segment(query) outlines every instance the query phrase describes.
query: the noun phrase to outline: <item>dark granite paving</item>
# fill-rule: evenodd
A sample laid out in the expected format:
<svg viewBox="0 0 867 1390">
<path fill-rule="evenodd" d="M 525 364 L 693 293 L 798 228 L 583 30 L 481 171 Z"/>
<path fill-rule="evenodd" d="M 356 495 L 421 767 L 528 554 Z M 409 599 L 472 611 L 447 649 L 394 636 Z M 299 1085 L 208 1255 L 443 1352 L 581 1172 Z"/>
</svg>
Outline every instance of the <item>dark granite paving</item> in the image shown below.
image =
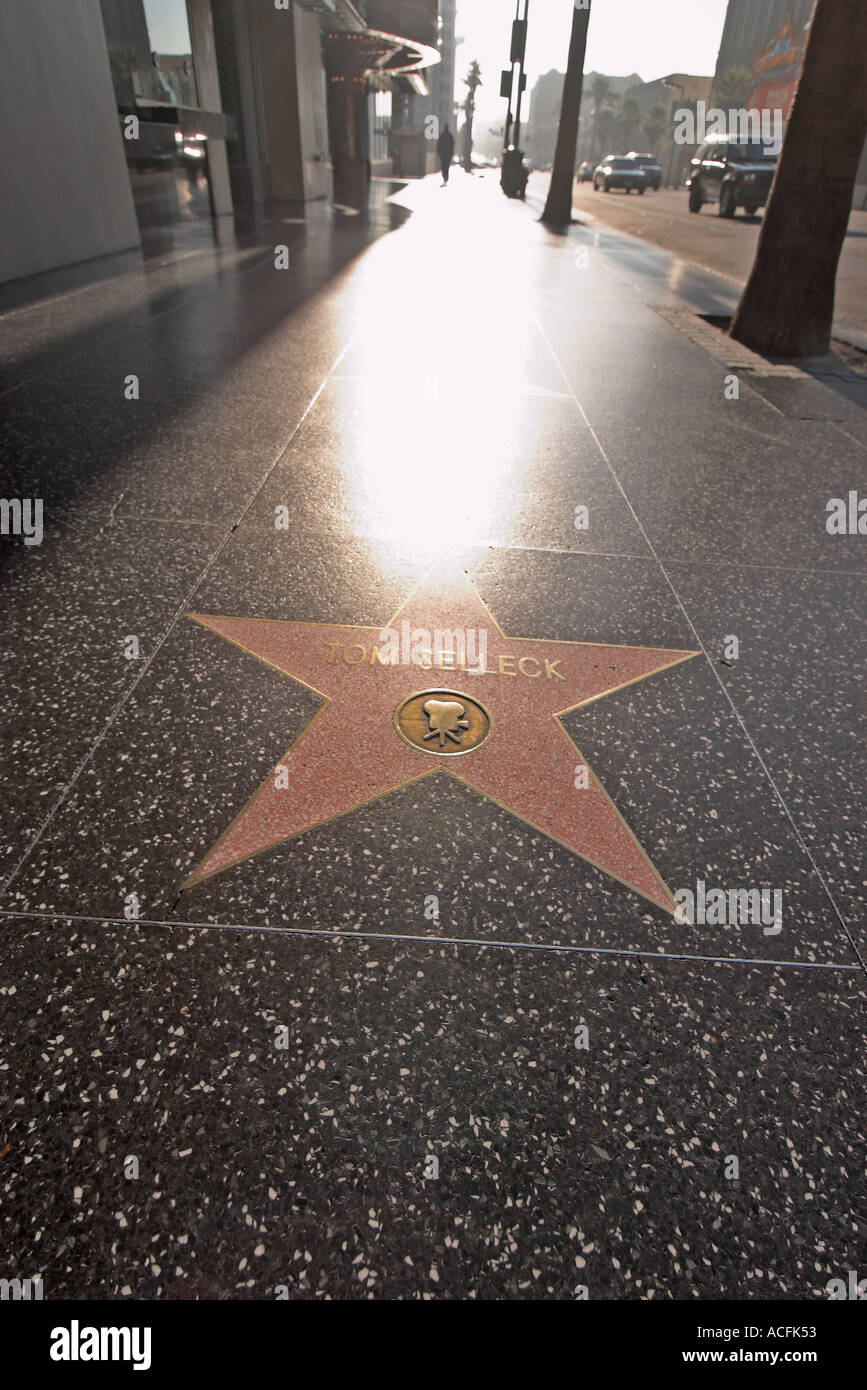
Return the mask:
<svg viewBox="0 0 867 1390">
<path fill-rule="evenodd" d="M 863 762 L 859 667 L 863 661 L 864 537 L 826 532 L 828 498 L 867 493 L 865 390 L 858 382 L 742 375 L 739 400 L 724 399 L 725 366 L 653 307 L 729 313 L 731 286 L 608 231 L 553 237 L 483 178 L 378 187 L 369 213 L 355 219 L 317 207 L 223 247 L 130 266 L 90 285 L 79 272 L 0 297 L 3 495 L 43 497 L 46 535 L 39 547 L 0 537 L 4 765 L 0 910 L 4 938 L 0 1243 L 18 1272 L 43 1272 L 47 1297 L 222 1298 L 522 1298 L 824 1298 L 827 1279 L 865 1268 Z M 766 889 L 780 894 L 780 923 L 681 923 L 477 792 L 439 771 L 187 889 L 183 882 L 321 707 L 320 696 L 186 618 L 187 612 L 383 627 L 444 551 L 455 557 L 509 637 L 690 649 L 697 657 L 564 715 L 563 724 L 670 889 Z M 292 244 L 291 271 L 273 269 L 274 242 Z M 139 377 L 140 399 L 123 399 L 127 374 Z"/>
<path fill-rule="evenodd" d="M 47 1297 L 273 1298 L 282 1284 L 297 1298 L 573 1298 L 582 1284 L 591 1299 L 822 1298 L 827 1280 L 864 1263 L 863 996 L 858 977 L 782 969 L 567 957 L 526 951 L 367 940 L 320 942 L 285 935 L 78 924 L 73 928 L 20 926 L 10 935 L 7 964 L 18 984 L 6 1007 L 12 1024 L 7 1099 L 14 1119 L 4 1166 L 3 1243 L 22 1265 L 43 1270 Z M 138 1158 L 138 1178 L 123 1176 L 129 1158 Z M 427 1158 L 438 1160 L 438 1177 L 425 1178 Z"/>
</svg>

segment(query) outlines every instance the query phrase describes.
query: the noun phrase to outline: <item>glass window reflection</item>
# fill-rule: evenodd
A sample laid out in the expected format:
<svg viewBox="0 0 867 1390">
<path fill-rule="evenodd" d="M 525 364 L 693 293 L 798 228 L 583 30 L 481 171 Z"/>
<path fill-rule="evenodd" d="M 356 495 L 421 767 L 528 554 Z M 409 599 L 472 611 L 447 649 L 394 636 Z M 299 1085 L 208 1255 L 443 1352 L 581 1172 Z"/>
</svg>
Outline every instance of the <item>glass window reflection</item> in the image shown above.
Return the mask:
<svg viewBox="0 0 867 1390">
<path fill-rule="evenodd" d="M 100 0 L 112 73 L 118 105 L 122 107 L 157 105 L 195 107 L 199 105 L 195 76 L 186 0 Z"/>
</svg>

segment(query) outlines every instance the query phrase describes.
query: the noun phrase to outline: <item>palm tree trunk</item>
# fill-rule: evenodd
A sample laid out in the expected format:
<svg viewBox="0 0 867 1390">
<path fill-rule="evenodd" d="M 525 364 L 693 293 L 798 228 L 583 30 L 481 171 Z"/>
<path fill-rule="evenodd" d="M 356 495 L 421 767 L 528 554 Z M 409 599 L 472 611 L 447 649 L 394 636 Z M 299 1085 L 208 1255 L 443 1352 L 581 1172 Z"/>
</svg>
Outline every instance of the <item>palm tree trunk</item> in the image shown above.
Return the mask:
<svg viewBox="0 0 867 1390">
<path fill-rule="evenodd" d="M 587 8 L 573 8 L 572 25 L 554 163 L 545 207 L 541 221 L 556 226 L 565 226 L 571 222 L 572 199 L 575 168 L 575 159 L 583 81 L 583 71 L 591 2 L 587 0 Z"/>
<path fill-rule="evenodd" d="M 867 5 L 864 0 L 816 0 L 801 74 L 771 194 L 763 220 L 754 264 L 730 329 L 732 337 L 765 356 L 804 357 L 829 351 L 837 267 L 847 228 L 856 173 L 867 133 Z"/>
<path fill-rule="evenodd" d="M 474 106 L 468 105 L 466 109 L 466 115 L 464 133 L 464 149 L 463 168 L 468 172 L 472 172 L 473 125 L 474 117 Z"/>
</svg>

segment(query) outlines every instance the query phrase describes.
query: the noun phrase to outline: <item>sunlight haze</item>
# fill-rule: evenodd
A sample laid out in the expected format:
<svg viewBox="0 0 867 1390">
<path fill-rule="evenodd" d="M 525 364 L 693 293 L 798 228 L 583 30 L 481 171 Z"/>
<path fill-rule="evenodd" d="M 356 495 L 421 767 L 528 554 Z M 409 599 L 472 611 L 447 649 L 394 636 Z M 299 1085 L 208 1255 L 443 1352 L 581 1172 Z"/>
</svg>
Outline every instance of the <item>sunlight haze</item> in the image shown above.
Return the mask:
<svg viewBox="0 0 867 1390">
<path fill-rule="evenodd" d="M 613 76 L 636 72 L 646 82 L 675 71 L 713 74 L 726 10 L 726 0 L 642 0 L 592 0 L 585 71 L 600 71 Z M 500 71 L 508 64 L 510 29 L 515 13 L 515 0 L 457 0 L 457 34 L 465 40 L 457 49 L 455 97 L 461 101 L 466 93 L 462 80 L 473 58 L 480 62 L 483 84 L 477 99 L 477 110 L 486 117 L 504 114 L 505 104 L 498 96 Z M 571 0 L 530 0 L 527 47 L 527 95 L 540 75 L 553 68 L 565 71 L 572 14 Z"/>
</svg>

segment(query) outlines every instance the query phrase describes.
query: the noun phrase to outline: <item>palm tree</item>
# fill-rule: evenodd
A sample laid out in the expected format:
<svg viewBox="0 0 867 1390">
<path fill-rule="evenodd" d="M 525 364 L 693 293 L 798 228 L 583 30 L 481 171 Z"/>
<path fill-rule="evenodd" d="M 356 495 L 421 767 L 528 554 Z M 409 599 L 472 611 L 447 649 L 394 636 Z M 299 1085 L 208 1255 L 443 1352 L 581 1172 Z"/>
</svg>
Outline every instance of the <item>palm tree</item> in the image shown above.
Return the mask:
<svg viewBox="0 0 867 1390">
<path fill-rule="evenodd" d="M 583 84 L 583 70 L 590 13 L 590 0 L 585 7 L 574 6 L 566 73 L 564 83 L 555 157 L 542 221 L 557 226 L 565 226 L 572 221 L 572 198 L 577 140 Z"/>
<path fill-rule="evenodd" d="M 616 123 L 616 117 L 614 111 L 609 108 L 605 108 L 599 115 L 598 128 L 598 132 L 602 147 L 608 148 L 614 143 L 614 139 Z"/>
<path fill-rule="evenodd" d="M 591 94 L 594 104 L 594 111 L 591 148 L 595 153 L 599 153 L 599 128 L 600 118 L 604 109 L 617 103 L 617 99 L 611 91 L 610 79 L 603 74 L 595 74 L 591 86 Z"/>
<path fill-rule="evenodd" d="M 634 96 L 625 95 L 622 101 L 618 123 L 621 142 L 624 150 L 632 147 L 632 136 L 638 124 L 641 114 L 640 104 Z"/>
<path fill-rule="evenodd" d="M 761 355 L 787 357 L 821 355 L 829 350 L 833 314 L 836 271 L 849 220 L 854 182 L 867 131 L 867 7 L 862 0 L 816 0 L 800 77 L 770 197 L 763 220 L 754 264 L 730 329 L 732 336 Z"/>
<path fill-rule="evenodd" d="M 472 171 L 473 124 L 476 89 L 482 84 L 479 62 L 474 59 L 470 66 L 467 76 L 463 81 L 469 90 L 464 103 L 465 120 L 464 131 L 464 144 L 463 167 L 468 172 Z"/>
<path fill-rule="evenodd" d="M 745 106 L 749 96 L 751 85 L 751 78 L 749 73 L 744 69 L 731 68 L 715 80 L 712 91 L 711 104 L 722 106 L 727 109 L 731 107 L 740 108 Z"/>
<path fill-rule="evenodd" d="M 653 150 L 668 126 L 669 122 L 668 111 L 663 103 L 656 103 L 648 109 L 642 122 L 642 132 L 646 136 L 649 148 Z"/>
</svg>

